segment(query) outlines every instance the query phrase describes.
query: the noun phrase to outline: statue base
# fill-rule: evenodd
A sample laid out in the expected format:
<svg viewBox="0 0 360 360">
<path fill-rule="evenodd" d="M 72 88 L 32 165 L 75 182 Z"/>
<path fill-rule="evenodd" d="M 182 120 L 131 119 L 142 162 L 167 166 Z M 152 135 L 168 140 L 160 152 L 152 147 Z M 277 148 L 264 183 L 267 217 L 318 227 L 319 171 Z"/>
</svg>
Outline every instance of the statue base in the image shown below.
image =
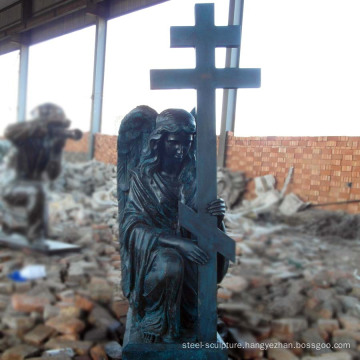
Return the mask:
<svg viewBox="0 0 360 360">
<path fill-rule="evenodd" d="M 151 360 L 228 360 L 227 349 L 216 348 L 218 343 L 209 343 L 215 348 L 205 348 L 206 344 L 196 343 L 190 343 L 189 345 L 199 346 L 199 348 L 188 348 L 186 343 L 182 344 L 129 344 L 123 349 L 122 358 L 124 360 L 140 360 L 144 359 Z"/>
<path fill-rule="evenodd" d="M 0 246 L 5 246 L 13 249 L 17 249 L 26 250 L 43 253 L 48 255 L 65 253 L 68 252 L 80 251 L 81 249 L 79 246 L 62 242 L 50 240 L 45 240 L 38 242 L 30 243 L 24 236 L 17 234 L 12 234 L 8 235 L 0 231 Z"/>
<path fill-rule="evenodd" d="M 217 336 L 217 341 L 213 343 L 197 342 L 186 342 L 174 344 L 163 344 L 154 343 L 150 344 L 138 343 L 127 344 L 123 349 L 122 358 L 124 360 L 141 360 L 139 359 L 155 360 L 227 360 L 228 356 L 226 346 L 218 333 Z"/>
<path fill-rule="evenodd" d="M 212 343 L 198 342 L 184 338 L 181 342 L 172 344 L 160 343 L 144 343 L 137 326 L 132 311 L 131 307 L 130 307 L 127 314 L 126 330 L 124 336 L 122 358 L 124 360 L 143 360 L 141 359 L 151 360 L 228 360 L 228 352 L 225 343 L 218 333 L 216 341 Z"/>
</svg>

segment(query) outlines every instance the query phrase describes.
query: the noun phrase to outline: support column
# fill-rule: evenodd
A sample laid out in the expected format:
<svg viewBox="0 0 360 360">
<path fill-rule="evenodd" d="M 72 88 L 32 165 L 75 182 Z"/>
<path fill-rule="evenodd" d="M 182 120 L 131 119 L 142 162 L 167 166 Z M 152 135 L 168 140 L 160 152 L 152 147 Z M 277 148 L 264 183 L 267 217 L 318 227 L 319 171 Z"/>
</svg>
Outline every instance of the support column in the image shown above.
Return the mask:
<svg viewBox="0 0 360 360">
<path fill-rule="evenodd" d="M 101 132 L 102 105 L 103 97 L 104 72 L 105 68 L 106 37 L 107 31 L 107 20 L 103 18 L 98 17 L 96 25 L 96 32 L 95 55 L 94 64 L 93 87 L 92 99 L 91 122 L 91 127 L 89 139 L 89 156 L 92 160 L 94 156 L 95 144 L 95 134 Z"/>
<path fill-rule="evenodd" d="M 219 144 L 217 162 L 217 166 L 222 167 L 226 167 L 226 142 L 227 132 L 229 131 L 233 132 L 234 128 L 236 109 L 237 89 L 223 89 L 223 99 L 222 110 L 221 127 L 219 140 Z M 228 48 L 226 51 L 226 59 L 225 68 L 235 68 L 239 67 L 240 56 L 241 38 L 243 14 L 244 0 L 230 0 L 229 7 L 229 16 L 228 25 L 240 25 L 240 43 L 239 47 L 233 48 Z"/>
<path fill-rule="evenodd" d="M 28 71 L 29 49 L 29 45 L 20 44 L 20 56 L 19 75 L 18 92 L 17 115 L 17 122 L 24 122 L 26 117 L 27 90 L 28 76 Z"/>
</svg>

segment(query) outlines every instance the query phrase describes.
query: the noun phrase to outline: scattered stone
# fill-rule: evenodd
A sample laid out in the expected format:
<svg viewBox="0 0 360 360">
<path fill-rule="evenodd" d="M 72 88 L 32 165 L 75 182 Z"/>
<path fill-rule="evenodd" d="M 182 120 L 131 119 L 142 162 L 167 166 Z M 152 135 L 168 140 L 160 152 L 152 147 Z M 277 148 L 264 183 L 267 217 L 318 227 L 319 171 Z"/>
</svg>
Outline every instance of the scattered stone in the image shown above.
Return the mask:
<svg viewBox="0 0 360 360">
<path fill-rule="evenodd" d="M 90 353 L 92 360 L 106 360 L 108 359 L 105 351 L 102 345 L 97 345 L 92 348 L 91 347 Z"/>
<path fill-rule="evenodd" d="M 92 277 L 90 283 L 88 287 L 91 299 L 98 302 L 107 303 L 111 301 L 113 293 L 113 289 L 112 288 L 108 283 L 106 279 L 99 278 L 95 277 Z"/>
<path fill-rule="evenodd" d="M 0 263 L 3 263 L 12 259 L 13 257 L 13 253 L 9 251 L 0 251 Z"/>
<path fill-rule="evenodd" d="M 51 305 L 45 305 L 43 313 L 44 320 L 48 320 L 50 318 L 58 316 L 60 314 L 60 310 L 59 307 Z"/>
<path fill-rule="evenodd" d="M 356 316 L 356 317 L 360 318 L 360 299 L 357 298 L 352 296 L 339 296 L 338 298 L 340 299 L 341 303 L 344 313 L 346 313 L 352 316 Z"/>
<path fill-rule="evenodd" d="M 8 305 L 9 304 L 9 300 L 10 300 L 8 296 L 0 295 L 0 310 L 1 310 L 5 309 Z"/>
<path fill-rule="evenodd" d="M 267 358 L 270 360 L 295 360 L 299 359 L 298 357 L 293 354 L 290 350 L 284 348 L 278 347 L 280 348 L 270 348 L 267 352 Z"/>
<path fill-rule="evenodd" d="M 333 337 L 346 337 L 354 339 L 355 341 L 360 343 L 360 332 L 351 331 L 342 329 L 337 329 L 339 330 L 334 330 L 333 335 Z"/>
<path fill-rule="evenodd" d="M 348 348 L 352 350 L 356 350 L 357 344 L 357 342 L 360 342 L 360 332 L 349 331 L 347 330 L 343 330 L 339 329 L 341 330 L 335 330 L 332 337 L 332 341 L 333 345 L 337 344 L 341 344 L 341 346 L 345 346 L 346 343 L 348 347 Z"/>
<path fill-rule="evenodd" d="M 10 282 L 0 282 L 0 294 L 8 295 L 12 293 L 13 288 L 13 284 Z"/>
<path fill-rule="evenodd" d="M 126 316 L 129 308 L 129 305 L 128 300 L 124 300 L 120 301 L 114 301 L 112 304 L 112 310 L 113 312 L 116 316 L 119 319 L 124 316 Z"/>
<path fill-rule="evenodd" d="M 51 357 L 49 358 L 56 360 L 54 359 L 64 360 L 68 360 L 74 357 L 75 356 L 75 352 L 70 348 L 61 348 L 59 349 L 51 350 L 47 350 L 43 352 L 42 357 L 46 357 L 44 358 Z"/>
<path fill-rule="evenodd" d="M 3 317 L 2 322 L 8 326 L 11 329 L 15 331 L 17 335 L 21 336 L 32 328 L 34 327 L 35 322 L 34 318 L 31 317 L 26 315 L 22 316 L 21 314 L 7 314 L 7 315 Z"/>
<path fill-rule="evenodd" d="M 122 349 L 121 345 L 117 342 L 115 341 L 114 341 L 107 343 L 105 346 L 105 350 L 106 354 L 110 359 L 115 360 L 122 359 Z"/>
<path fill-rule="evenodd" d="M 79 281 L 79 282 L 84 278 L 85 274 L 85 272 L 81 264 L 82 263 L 71 263 L 69 268 L 68 273 L 67 281 L 75 281 L 75 282 Z"/>
<path fill-rule="evenodd" d="M 232 292 L 226 289 L 219 287 L 217 293 L 217 298 L 219 302 L 222 301 L 231 299 L 232 296 Z"/>
<path fill-rule="evenodd" d="M 62 293 L 57 294 L 58 298 L 63 302 L 69 303 L 73 303 L 74 301 L 75 294 L 74 290 L 70 289 L 68 289 L 61 292 Z"/>
<path fill-rule="evenodd" d="M 85 311 L 89 312 L 93 309 L 94 305 L 94 304 L 92 301 L 85 297 L 78 294 L 75 297 L 75 305 L 81 309 Z"/>
<path fill-rule="evenodd" d="M 234 349 L 236 353 L 237 351 L 241 355 L 243 359 L 248 359 L 259 358 L 263 356 L 263 351 L 259 345 L 259 344 L 255 338 L 250 332 L 246 331 L 240 331 L 234 328 L 230 328 L 229 333 L 234 343 L 238 343 L 238 347 Z"/>
<path fill-rule="evenodd" d="M 286 296 L 275 297 L 273 301 L 269 306 L 269 310 L 271 314 L 275 317 L 294 317 L 301 313 L 304 307 L 305 301 L 305 297 L 300 294 L 292 293 Z"/>
<path fill-rule="evenodd" d="M 63 340 L 76 341 L 80 340 L 80 335 L 78 334 L 61 334 L 63 335 L 58 335 L 57 338 L 59 340 Z"/>
<path fill-rule="evenodd" d="M 302 333 L 302 338 L 303 342 L 307 344 L 309 348 L 311 354 L 316 355 L 320 355 L 325 354 L 331 352 L 331 350 L 326 347 L 326 344 L 319 332 L 316 328 L 310 328 L 308 329 Z"/>
<path fill-rule="evenodd" d="M 87 331 L 84 335 L 84 340 L 88 341 L 97 342 L 102 341 L 107 339 L 108 329 L 105 327 L 97 327 Z"/>
<path fill-rule="evenodd" d="M 91 312 L 88 318 L 89 323 L 94 326 L 99 327 L 104 327 L 109 328 L 113 323 L 118 321 L 106 310 L 106 309 L 100 306 L 95 306 L 93 310 Z"/>
<path fill-rule="evenodd" d="M 84 322 L 76 318 L 69 318 L 61 316 L 57 316 L 48 320 L 45 324 L 50 327 L 61 333 L 66 334 L 75 334 L 79 333 L 85 329 L 85 325 Z"/>
<path fill-rule="evenodd" d="M 286 318 L 284 319 L 273 320 L 271 323 L 271 333 L 273 337 L 285 342 L 292 342 L 295 338 L 295 334 L 299 334 L 301 332 L 306 330 L 308 326 L 307 320 L 303 318 Z"/>
<path fill-rule="evenodd" d="M 341 325 L 341 327 L 347 330 L 354 331 L 360 331 L 360 319 L 348 316 L 340 316 L 338 319 Z"/>
<path fill-rule="evenodd" d="M 15 270 L 17 270 L 22 267 L 22 262 L 24 261 L 20 258 L 12 260 L 10 260 L 0 263 L 0 269 L 4 274 L 8 274 Z"/>
<path fill-rule="evenodd" d="M 35 356 L 39 354 L 39 350 L 35 347 L 29 345 L 21 344 L 22 345 L 17 345 L 5 351 L 2 355 L 1 359 L 4 360 L 22 360 L 26 358 L 31 356 Z"/>
<path fill-rule="evenodd" d="M 328 333 L 328 334 L 332 334 L 335 330 L 339 329 L 339 323 L 337 319 L 319 319 L 317 322 L 317 326 L 320 331 L 324 331 Z"/>
<path fill-rule="evenodd" d="M 223 304 L 219 304 L 218 308 L 222 310 L 226 310 L 227 312 L 236 313 L 245 313 L 251 311 L 251 307 L 249 305 L 242 303 L 221 303 Z"/>
<path fill-rule="evenodd" d="M 68 348 L 74 350 L 77 355 L 87 355 L 92 345 L 92 342 L 88 341 L 77 341 L 62 339 L 56 338 L 52 338 L 43 346 L 47 349 L 64 349 Z"/>
<path fill-rule="evenodd" d="M 24 312 L 29 313 L 35 311 L 39 312 L 43 312 L 45 306 L 49 304 L 50 303 L 49 299 L 36 296 L 27 295 L 23 294 L 14 294 L 11 299 L 12 307 L 16 310 L 20 312 Z"/>
<path fill-rule="evenodd" d="M 360 285 L 356 285 L 358 286 L 354 286 L 352 289 L 351 293 L 349 295 L 358 299 L 360 299 Z"/>
<path fill-rule="evenodd" d="M 349 353 L 345 352 L 335 352 L 337 353 L 332 353 L 324 354 L 320 356 L 312 357 L 314 356 L 306 356 L 301 359 L 304 360 L 352 360 L 352 356 Z"/>
<path fill-rule="evenodd" d="M 238 276 L 225 276 L 225 277 L 221 283 L 220 286 L 232 292 L 234 292 L 239 293 L 245 290 L 248 286 L 248 282 L 244 277 Z"/>
<path fill-rule="evenodd" d="M 66 306 L 59 305 L 59 302 L 57 305 L 60 309 L 60 314 L 58 315 L 70 318 L 80 318 L 81 314 L 82 314 L 82 310 L 78 307 L 74 305 L 70 304 L 64 305 Z"/>
<path fill-rule="evenodd" d="M 30 290 L 27 293 L 27 295 L 32 296 L 43 299 L 47 299 L 49 304 L 55 302 L 56 298 L 53 294 L 49 289 L 49 287 L 47 283 L 42 283 L 35 286 Z"/>
<path fill-rule="evenodd" d="M 39 346 L 41 344 L 46 340 L 54 333 L 54 329 L 45 325 L 39 324 L 34 329 L 27 333 L 24 337 L 25 342 L 26 342 L 30 344 Z"/>
<path fill-rule="evenodd" d="M 15 283 L 15 292 L 18 293 L 25 293 L 31 290 L 31 283 L 29 282 L 17 282 L 19 283 Z"/>
</svg>

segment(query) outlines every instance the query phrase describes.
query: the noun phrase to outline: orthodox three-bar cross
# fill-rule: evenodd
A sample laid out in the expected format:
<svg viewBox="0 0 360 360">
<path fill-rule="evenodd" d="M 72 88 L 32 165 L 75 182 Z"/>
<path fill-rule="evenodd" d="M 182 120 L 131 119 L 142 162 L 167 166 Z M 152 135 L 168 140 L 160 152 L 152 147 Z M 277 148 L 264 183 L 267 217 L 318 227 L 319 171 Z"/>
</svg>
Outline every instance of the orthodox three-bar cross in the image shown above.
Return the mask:
<svg viewBox="0 0 360 360">
<path fill-rule="evenodd" d="M 217 277 L 217 251 L 234 262 L 235 256 L 235 242 L 217 227 L 217 219 L 206 211 L 209 203 L 217 198 L 217 190 L 216 143 L 215 94 L 216 88 L 252 88 L 260 86 L 260 69 L 247 69 L 229 68 L 219 69 L 215 67 L 215 47 L 238 47 L 240 42 L 240 31 L 239 26 L 218 27 L 214 25 L 214 4 L 196 4 L 195 9 L 195 26 L 189 27 L 171 27 L 171 47 L 196 47 L 196 69 L 156 70 L 151 70 L 151 89 L 180 89 L 191 88 L 197 90 L 197 164 L 196 171 L 197 193 L 197 213 L 183 204 L 179 202 L 179 223 L 197 237 L 199 246 L 211 257 L 207 264 L 198 267 L 198 341 L 209 342 L 215 342 L 217 318 L 216 307 Z"/>
</svg>

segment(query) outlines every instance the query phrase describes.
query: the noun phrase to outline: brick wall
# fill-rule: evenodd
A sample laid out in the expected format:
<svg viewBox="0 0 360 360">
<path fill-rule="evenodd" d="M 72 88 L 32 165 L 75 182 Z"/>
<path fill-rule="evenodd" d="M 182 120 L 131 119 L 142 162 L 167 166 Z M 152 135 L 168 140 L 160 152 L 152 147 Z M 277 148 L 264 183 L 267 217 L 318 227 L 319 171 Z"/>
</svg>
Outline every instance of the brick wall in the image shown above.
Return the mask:
<svg viewBox="0 0 360 360">
<path fill-rule="evenodd" d="M 227 167 L 233 170 L 243 170 L 249 178 L 269 174 L 275 175 L 278 183 L 278 189 L 281 189 L 290 167 L 294 166 L 293 180 L 288 189 L 307 201 L 314 203 L 325 203 L 360 199 L 360 137 L 257 137 L 243 138 L 235 137 L 229 132 L 227 144 Z M 360 212 L 360 204 L 354 203 L 345 205 L 327 206 L 326 209 L 341 209 L 351 212 Z M 253 194 L 253 183 L 250 183 L 250 198 Z"/>
<path fill-rule="evenodd" d="M 117 145 L 117 136 L 106 135 L 102 134 L 95 134 L 95 159 L 101 162 L 107 163 L 116 164 L 117 160 L 117 151 L 116 153 Z M 76 141 L 70 139 L 66 141 L 65 152 L 70 153 L 89 153 L 89 138 L 90 134 L 88 132 L 83 135 L 82 140 Z"/>
<path fill-rule="evenodd" d="M 64 151 L 66 152 L 70 152 L 87 153 L 88 151 L 89 132 L 85 132 L 87 133 L 84 133 L 82 138 L 81 139 L 77 141 L 70 139 L 67 140 L 65 146 Z"/>
<path fill-rule="evenodd" d="M 95 159 L 102 162 L 107 163 L 116 164 L 117 162 L 117 136 L 104 135 L 100 134 L 96 134 L 95 141 Z"/>
<path fill-rule="evenodd" d="M 277 180 L 277 186 L 280 190 L 290 167 L 294 166 L 293 180 L 288 189 L 307 201 L 314 203 L 324 203 L 360 199 L 360 137 L 254 137 L 244 138 L 236 137 L 230 132 L 227 139 L 227 161 L 226 166 L 231 169 L 244 171 L 249 178 L 273 173 Z M 101 162 L 116 164 L 116 145 L 117 137 L 108 135 L 96 134 L 95 141 L 95 158 Z M 87 152 L 88 133 L 80 142 L 68 141 L 65 151 L 76 151 Z M 341 209 L 352 213 L 360 211 L 360 204 L 354 204 L 327 206 L 326 209 Z M 248 197 L 254 197 L 253 182 L 250 182 Z"/>
</svg>

